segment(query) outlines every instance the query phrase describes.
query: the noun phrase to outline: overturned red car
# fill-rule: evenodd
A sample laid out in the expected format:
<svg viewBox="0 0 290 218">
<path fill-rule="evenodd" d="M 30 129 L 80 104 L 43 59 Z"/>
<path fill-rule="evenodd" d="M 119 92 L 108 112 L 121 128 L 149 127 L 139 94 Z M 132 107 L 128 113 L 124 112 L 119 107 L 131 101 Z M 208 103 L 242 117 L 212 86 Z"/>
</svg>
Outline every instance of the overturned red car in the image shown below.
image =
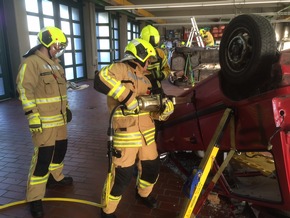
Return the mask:
<svg viewBox="0 0 290 218">
<path fill-rule="evenodd" d="M 198 83 L 191 88 L 183 92 L 179 97 L 188 99 L 187 103 L 177 104 L 171 117 L 162 126 L 158 136 L 159 152 L 194 151 L 207 151 L 222 118 L 226 110 L 230 110 L 234 121 L 233 127 L 227 125 L 222 131 L 215 146 L 218 146 L 219 150 L 215 160 L 217 165 L 221 164 L 230 150 L 234 149 L 235 153 L 220 176 L 216 187 L 220 194 L 248 202 L 255 206 L 266 208 L 280 215 L 290 216 L 290 50 L 278 52 L 274 30 L 266 18 L 257 15 L 245 14 L 234 18 L 225 29 L 219 50 L 220 71 Z M 212 172 L 217 170 L 218 166 L 213 168 Z"/>
</svg>

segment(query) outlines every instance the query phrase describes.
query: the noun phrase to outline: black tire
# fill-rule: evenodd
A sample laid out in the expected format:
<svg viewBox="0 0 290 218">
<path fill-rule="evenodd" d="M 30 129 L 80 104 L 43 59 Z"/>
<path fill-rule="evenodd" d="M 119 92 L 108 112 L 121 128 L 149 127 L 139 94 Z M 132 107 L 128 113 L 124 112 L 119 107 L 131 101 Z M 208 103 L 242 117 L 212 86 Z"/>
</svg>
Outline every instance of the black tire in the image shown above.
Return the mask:
<svg viewBox="0 0 290 218">
<path fill-rule="evenodd" d="M 275 58 L 277 48 L 274 29 L 266 18 L 258 15 L 246 14 L 235 17 L 229 24 L 224 31 L 220 46 L 219 57 L 221 68 L 220 75 L 223 82 L 233 86 L 237 85 L 242 87 L 246 85 L 252 87 L 252 89 L 257 88 L 262 83 L 270 77 L 272 63 Z"/>
</svg>

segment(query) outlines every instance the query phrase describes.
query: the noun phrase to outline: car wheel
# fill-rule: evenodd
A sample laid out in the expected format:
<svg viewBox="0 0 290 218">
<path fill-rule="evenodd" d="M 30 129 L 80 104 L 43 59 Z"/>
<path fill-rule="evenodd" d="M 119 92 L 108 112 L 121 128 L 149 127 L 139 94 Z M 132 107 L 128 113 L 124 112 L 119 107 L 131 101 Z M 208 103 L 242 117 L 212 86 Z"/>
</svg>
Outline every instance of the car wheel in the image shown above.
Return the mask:
<svg viewBox="0 0 290 218">
<path fill-rule="evenodd" d="M 226 28 L 223 34 L 220 46 L 219 55 L 220 65 L 221 67 L 220 76 L 222 83 L 233 88 L 240 87 L 244 89 L 246 85 L 252 89 L 256 88 L 270 78 L 271 71 L 271 67 L 275 58 L 277 48 L 274 29 L 273 28 L 268 20 L 262 16 L 250 14 L 246 14 L 235 17 Z M 243 98 L 249 94 L 244 93 L 240 94 L 244 97 Z M 239 90 L 235 90 L 235 92 L 240 92 Z M 251 93 L 249 90 L 246 92 Z M 228 88 L 222 87 L 228 90 Z"/>
</svg>

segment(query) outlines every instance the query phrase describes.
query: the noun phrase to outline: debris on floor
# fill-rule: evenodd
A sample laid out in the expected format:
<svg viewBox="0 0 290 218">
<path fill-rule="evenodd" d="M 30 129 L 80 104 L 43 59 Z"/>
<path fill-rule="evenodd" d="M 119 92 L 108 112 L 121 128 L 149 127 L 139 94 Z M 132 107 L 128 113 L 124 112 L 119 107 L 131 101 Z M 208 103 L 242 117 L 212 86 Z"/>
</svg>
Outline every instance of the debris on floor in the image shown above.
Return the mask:
<svg viewBox="0 0 290 218">
<path fill-rule="evenodd" d="M 215 192 L 211 191 L 203 206 L 197 216 L 199 218 L 218 218 L 222 217 L 227 218 L 257 218 L 254 216 L 244 215 L 244 211 L 246 207 L 246 203 L 239 201 L 232 201 L 219 195 Z M 166 155 L 168 156 L 162 159 L 162 163 L 175 173 L 176 175 L 180 176 L 183 181 L 185 182 L 190 174 L 194 168 L 198 167 L 199 164 L 202 158 L 194 152 L 174 152 Z"/>
<path fill-rule="evenodd" d="M 89 86 L 90 85 L 86 84 L 79 85 L 73 82 L 69 81 L 67 81 L 67 89 L 68 91 L 77 90 L 82 90 L 89 87 Z"/>
</svg>

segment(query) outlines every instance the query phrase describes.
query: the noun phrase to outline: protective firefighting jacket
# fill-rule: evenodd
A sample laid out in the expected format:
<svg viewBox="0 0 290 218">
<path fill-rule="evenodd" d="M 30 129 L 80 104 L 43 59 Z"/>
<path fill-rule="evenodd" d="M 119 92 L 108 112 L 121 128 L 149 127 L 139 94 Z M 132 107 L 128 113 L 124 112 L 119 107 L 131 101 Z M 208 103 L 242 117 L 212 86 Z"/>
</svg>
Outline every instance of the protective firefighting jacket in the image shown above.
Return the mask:
<svg viewBox="0 0 290 218">
<path fill-rule="evenodd" d="M 135 99 L 138 95 L 148 95 L 151 87 L 151 84 L 149 80 L 145 75 L 151 73 L 142 71 L 144 70 L 136 63 L 130 61 L 127 63 L 116 63 L 104 68 L 96 75 L 94 87 L 97 90 L 108 96 L 107 102 L 110 112 L 116 105 L 129 103 Z M 155 141 L 154 137 L 155 133 L 155 126 L 149 112 L 141 112 L 137 113 L 122 108 L 117 110 L 113 117 L 113 122 L 114 134 L 113 138 L 115 147 L 142 147 L 142 137 L 144 137 L 146 144 L 149 145 Z"/>
<path fill-rule="evenodd" d="M 208 30 L 204 35 L 203 38 L 204 36 L 204 41 L 207 47 L 208 46 L 214 46 L 214 39 L 212 35 Z"/>
<path fill-rule="evenodd" d="M 159 48 L 155 48 L 157 56 L 157 57 L 156 61 L 150 63 L 148 66 L 147 70 L 151 72 L 151 74 L 147 75 L 147 76 L 151 82 L 152 86 L 152 88 L 151 92 L 154 94 L 158 94 L 163 93 L 161 82 L 163 79 L 167 79 L 170 74 L 170 68 L 168 64 L 167 58 L 163 50 Z"/>
<path fill-rule="evenodd" d="M 155 48 L 157 56 L 157 57 L 156 61 L 150 63 L 148 66 L 147 70 L 148 70 L 153 74 L 156 79 L 161 81 L 162 80 L 168 78 L 168 77 L 170 74 L 170 68 L 168 64 L 167 58 L 163 50 L 159 48 Z"/>
<path fill-rule="evenodd" d="M 23 109 L 26 115 L 33 113 L 39 113 L 42 124 L 42 128 L 49 128 L 66 125 L 66 120 L 67 94 L 66 80 L 63 68 L 57 63 L 43 55 L 38 49 L 35 53 L 26 58 L 22 63 L 20 67 L 16 82 L 17 82 L 17 88 L 19 95 L 19 99 L 21 100 Z"/>
</svg>

